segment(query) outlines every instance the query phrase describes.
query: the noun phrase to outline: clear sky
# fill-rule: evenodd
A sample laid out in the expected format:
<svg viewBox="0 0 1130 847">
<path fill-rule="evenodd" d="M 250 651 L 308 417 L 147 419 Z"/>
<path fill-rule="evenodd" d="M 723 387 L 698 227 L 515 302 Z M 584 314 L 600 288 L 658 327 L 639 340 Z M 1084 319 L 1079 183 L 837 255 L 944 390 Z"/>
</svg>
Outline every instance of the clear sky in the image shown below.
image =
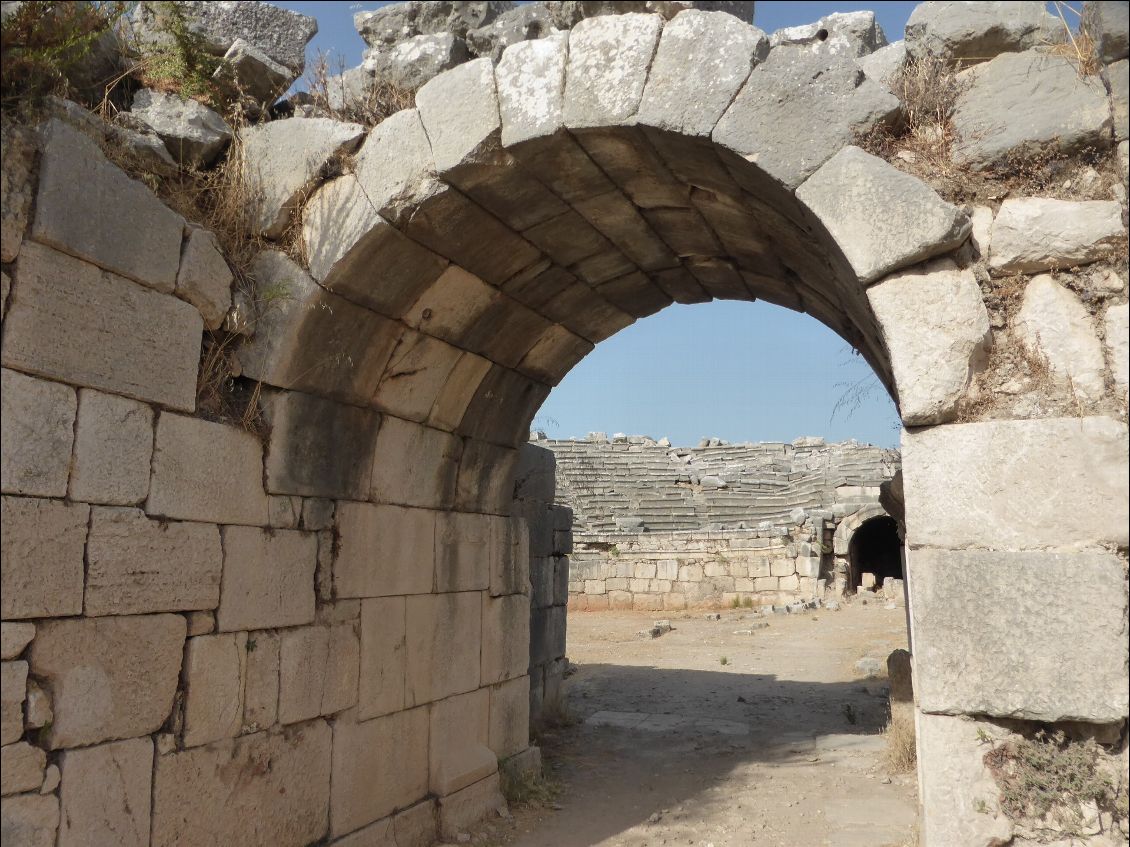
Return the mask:
<svg viewBox="0 0 1130 847">
<path fill-rule="evenodd" d="M 554 390 L 535 419 L 535 427 L 557 438 L 582 437 L 590 431 L 668 436 L 677 445 L 692 445 L 705 435 L 741 441 L 791 440 L 802 435 L 820 435 L 837 440 L 852 438 L 885 446 L 898 445 L 898 420 L 892 401 L 872 377 L 869 367 L 840 338 L 811 317 L 765 303 L 726 301 L 693 306 L 673 306 L 632 326 L 600 345 Z M 758 0 L 754 23 L 768 33 L 783 27 L 810 23 L 829 13 L 872 9 L 890 41 L 899 40 L 915 2 L 774 2 Z M 312 57 L 321 52 L 340 56 L 346 68 L 359 64 L 365 45 L 352 26 L 353 13 L 388 5 L 382 2 L 280 2 L 281 6 L 315 16 L 320 28 L 307 53 Z M 836 406 L 852 385 L 871 383 L 860 403 Z"/>
</svg>

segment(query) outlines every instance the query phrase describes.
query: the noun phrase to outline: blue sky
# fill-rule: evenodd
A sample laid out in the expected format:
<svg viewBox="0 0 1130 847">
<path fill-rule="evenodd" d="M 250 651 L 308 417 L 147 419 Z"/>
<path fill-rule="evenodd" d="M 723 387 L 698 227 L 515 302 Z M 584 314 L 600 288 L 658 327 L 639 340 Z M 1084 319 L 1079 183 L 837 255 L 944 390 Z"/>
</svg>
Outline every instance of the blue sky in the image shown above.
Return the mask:
<svg viewBox="0 0 1130 847">
<path fill-rule="evenodd" d="M 726 301 L 692 306 L 673 306 L 632 326 L 600 345 L 554 390 L 535 419 L 535 426 L 556 438 L 583 437 L 589 430 L 667 436 L 677 445 L 695 444 L 704 435 L 735 441 L 789 441 L 800 435 L 820 435 L 837 440 L 850 438 L 890 447 L 898 443 L 898 420 L 893 403 L 876 381 L 855 409 L 835 408 L 850 386 L 868 379 L 871 370 L 838 336 L 811 317 L 768 304 Z M 889 40 L 898 40 L 915 3 L 774 2 L 758 0 L 754 23 L 765 31 L 812 22 L 831 13 L 873 9 Z M 316 17 L 320 28 L 307 53 L 313 58 L 319 51 L 341 57 L 346 68 L 360 64 L 364 44 L 351 24 L 353 13 L 388 5 L 380 2 L 284 2 L 277 4 Z"/>
</svg>

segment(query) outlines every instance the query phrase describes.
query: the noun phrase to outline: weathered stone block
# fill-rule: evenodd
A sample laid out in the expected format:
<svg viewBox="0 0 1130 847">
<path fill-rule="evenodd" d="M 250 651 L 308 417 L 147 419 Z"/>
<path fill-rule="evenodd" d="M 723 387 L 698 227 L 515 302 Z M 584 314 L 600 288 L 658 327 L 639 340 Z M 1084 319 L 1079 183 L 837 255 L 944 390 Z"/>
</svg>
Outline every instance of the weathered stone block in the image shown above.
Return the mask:
<svg viewBox="0 0 1130 847">
<path fill-rule="evenodd" d="M 407 330 L 401 338 L 401 343 L 394 351 L 373 397 L 373 406 L 404 420 L 426 421 L 431 411 L 458 362 L 465 356 L 470 356 L 456 347 L 425 334 Z M 451 429 L 455 424 L 449 424 L 441 428 Z"/>
<path fill-rule="evenodd" d="M 462 450 L 462 441 L 449 433 L 385 415 L 382 421 L 374 451 L 370 500 L 374 502 L 439 509 L 450 508 L 454 499 L 459 457 Z"/>
<path fill-rule="evenodd" d="M 5 621 L 0 626 L 0 659 L 8 660 L 17 658 L 34 637 L 35 627 L 34 623 L 11 622 Z"/>
<path fill-rule="evenodd" d="M 490 706 L 489 747 L 499 759 L 504 759 L 528 748 L 529 744 L 530 709 L 530 677 L 524 676 L 490 687 Z"/>
<path fill-rule="evenodd" d="M 220 604 L 217 611 L 217 626 L 220 631 L 228 631 L 299 625 L 312 622 L 315 614 L 314 573 L 317 554 L 317 537 L 311 533 L 283 530 L 266 531 L 249 527 L 227 526 L 222 529 L 224 560 Z"/>
<path fill-rule="evenodd" d="M 314 626 L 283 630 L 280 635 L 279 721 L 284 724 L 294 723 L 321 715 L 330 715 L 357 704 L 360 645 L 353 621 L 330 627 Z"/>
<path fill-rule="evenodd" d="M 171 156 L 183 166 L 194 169 L 205 169 L 212 165 L 232 140 L 233 130 L 217 112 L 198 101 L 173 92 L 142 88 L 134 94 L 130 112 L 131 118 L 161 138 Z"/>
<path fill-rule="evenodd" d="M 346 502 L 337 505 L 338 551 L 334 566 L 334 584 L 338 597 L 369 597 L 426 593 L 432 590 L 434 573 L 436 512 L 428 509 L 407 509 L 396 506 Z"/>
<path fill-rule="evenodd" d="M 915 549 L 909 552 L 912 622 L 915 635 L 915 659 L 919 663 L 918 702 L 923 712 L 956 714 L 969 713 L 1047 722 L 1070 720 L 1104 723 L 1124 720 L 1130 712 L 1127 645 L 1125 637 L 1127 598 L 1123 567 L 1116 555 L 1105 553 L 996 552 Z M 1031 581 L 1032 573 L 1048 584 L 1072 584 L 1075 597 L 1087 613 L 1080 616 Z"/>
<path fill-rule="evenodd" d="M 74 388 L 36 379 L 4 368 L 0 393 L 3 422 L 0 452 L 0 485 L 5 493 L 52 497 L 61 497 L 66 493 L 77 405 Z"/>
<path fill-rule="evenodd" d="M 46 755 L 43 750 L 26 742 L 21 741 L 0 746 L 0 792 L 5 798 L 9 795 L 38 790 L 43 783 L 46 764 Z"/>
<path fill-rule="evenodd" d="M 0 508 L 0 608 L 5 619 L 11 619 L 82 614 L 83 557 L 90 509 L 86 504 L 68 504 L 60 501 L 4 496 Z"/>
<path fill-rule="evenodd" d="M 114 505 L 135 505 L 144 500 L 149 490 L 153 442 L 153 409 L 147 405 L 133 400 L 83 388 L 79 393 L 78 413 L 69 491 L 70 499 Z"/>
<path fill-rule="evenodd" d="M 271 427 L 266 466 L 267 487 L 270 492 L 326 497 L 366 498 L 370 490 L 372 458 L 381 417 L 375 412 L 296 391 L 264 392 L 263 408 L 265 416 Z"/>
<path fill-rule="evenodd" d="M 530 602 L 528 596 L 519 594 L 492 598 L 488 592 L 483 592 L 481 670 L 481 684 L 490 684 L 524 675 L 530 662 Z"/>
<path fill-rule="evenodd" d="M 436 545 L 435 590 L 439 592 L 482 590 L 489 587 L 493 517 L 470 513 L 448 512 L 437 516 Z"/>
<path fill-rule="evenodd" d="M 361 605 L 360 666 L 358 704 L 358 718 L 363 720 L 401 710 L 405 705 L 406 636 L 405 601 L 403 597 L 365 599 Z"/>
<path fill-rule="evenodd" d="M 1054 269 L 1063 269 L 1092 262 L 1113 253 L 1126 236 L 1122 225 L 1121 206 L 1117 201 L 1088 201 L 1080 202 L 1034 197 L 1006 198 L 992 224 L 989 257 L 990 270 L 997 273 L 1030 273 Z"/>
<path fill-rule="evenodd" d="M 1025 288 L 1021 307 L 1015 319 L 1015 332 L 1022 344 L 1045 361 L 1054 378 L 1068 381 L 1074 394 L 1084 400 L 1098 400 L 1105 392 L 1104 357 L 1090 312 L 1078 296 L 1049 275 L 1040 275 L 1030 280 Z"/>
<path fill-rule="evenodd" d="M 278 713 L 280 661 L 280 639 L 277 633 L 265 631 L 247 634 L 246 675 L 244 698 L 243 726 L 253 731 L 270 727 L 275 723 Z"/>
<path fill-rule="evenodd" d="M 428 761 L 429 709 L 417 708 L 359 723 L 335 722 L 333 734 L 332 793 L 330 803 L 333 836 L 344 834 L 381 818 L 422 798 L 428 791 Z"/>
<path fill-rule="evenodd" d="M 53 695 L 54 721 L 42 735 L 48 749 L 60 749 L 149 734 L 157 730 L 169 716 L 180 672 L 186 626 L 183 616 L 161 614 L 140 616 L 40 621 L 37 634 L 27 655 L 32 674 L 48 684 Z"/>
<path fill-rule="evenodd" d="M 963 242 L 971 230 L 971 224 L 964 212 L 945 202 L 925 184 L 858 148 L 850 146 L 840 151 L 797 189 L 797 195 L 825 226 L 842 251 L 861 282 L 872 282 L 895 270 L 952 250 Z M 844 185 L 853 186 L 850 192 L 844 193 Z"/>
<path fill-rule="evenodd" d="M 482 605 L 481 592 L 462 592 L 413 596 L 406 598 L 406 702 L 410 705 L 418 705 L 475 689 L 480 684 L 480 662 L 482 635 Z"/>
<path fill-rule="evenodd" d="M 184 743 L 187 748 L 238 735 L 243 724 L 243 698 L 246 682 L 247 650 L 247 634 L 243 632 L 201 636 L 189 639 L 186 645 L 183 676 L 185 684 L 184 721 Z"/>
<path fill-rule="evenodd" d="M 67 751 L 61 756 L 61 824 L 59 834 L 59 847 L 97 847 L 104 844 L 114 844 L 123 847 L 145 847 L 149 846 L 151 789 L 153 764 L 153 742 L 147 737 Z"/>
<path fill-rule="evenodd" d="M 906 26 L 906 51 L 910 57 L 919 60 L 934 57 L 965 65 L 987 61 L 1002 53 L 1015 53 L 1045 45 L 1055 40 L 1060 24 L 1047 12 L 1045 4 L 1038 2 L 981 3 L 939 2 L 924 2 L 915 7 Z"/>
<path fill-rule="evenodd" d="M 220 580 L 223 556 L 218 528 L 208 524 L 149 520 L 140 509 L 94 507 L 87 549 L 85 612 L 88 616 L 138 614 L 142 613 L 216 608 L 220 598 Z"/>
<path fill-rule="evenodd" d="M 643 93 L 649 69 L 659 41 L 662 20 L 657 16 L 628 14 L 585 19 L 570 32 L 563 109 L 564 124 L 571 128 L 595 127 L 624 124 L 636 113 Z"/>
<path fill-rule="evenodd" d="M 431 707 L 429 745 L 429 787 L 432 792 L 441 797 L 459 790 L 497 771 L 497 756 L 488 746 L 490 693 L 485 687 L 437 702 Z"/>
<path fill-rule="evenodd" d="M 1108 307 L 1104 317 L 1104 326 L 1105 350 L 1111 373 L 1117 390 L 1125 394 L 1130 384 L 1130 311 L 1127 304 Z"/>
<path fill-rule="evenodd" d="M 189 230 L 176 281 L 176 295 L 195 306 L 200 311 L 206 328 L 210 330 L 221 328 L 232 302 L 231 288 L 234 277 L 213 233 L 200 227 L 193 227 Z"/>
<path fill-rule="evenodd" d="M 198 311 L 189 303 L 145 289 L 132 282 L 38 244 L 27 243 L 22 249 L 14 278 L 12 300 L 5 322 L 1 359 L 4 365 L 77 385 L 96 388 L 185 411 L 194 410 L 203 322 Z M 44 338 L 57 339 L 59 343 L 44 345 Z M 179 256 L 179 239 L 173 255 Z"/>
<path fill-rule="evenodd" d="M 529 632 L 530 654 L 530 666 L 544 664 L 563 656 L 565 652 L 566 636 L 566 607 L 555 606 L 545 609 L 534 610 L 530 617 Z"/>
<path fill-rule="evenodd" d="M 7 263 L 13 261 L 18 255 L 27 225 L 36 188 L 33 176 L 38 150 L 38 137 L 34 130 L 12 121 L 6 123 L 0 132 L 0 145 L 4 166 L 0 174 L 0 220 L 4 224 L 0 229 L 0 261 Z M 4 302 L 7 300 L 7 281 L 5 281 Z"/>
<path fill-rule="evenodd" d="M 502 126 L 501 141 L 506 146 L 549 135 L 562 125 L 568 34 L 555 34 L 546 38 L 520 42 L 507 48 L 497 66 L 495 73 Z"/>
<path fill-rule="evenodd" d="M 230 741 L 158 756 L 154 776 L 152 844 L 157 847 L 204 847 L 208 845 L 265 843 L 285 847 L 302 847 L 324 837 L 328 827 L 331 749 L 331 730 L 324 721 L 313 721 L 284 733 L 261 732 Z M 232 791 L 232 775 L 243 775 L 239 790 Z M 208 828 L 186 826 L 185 821 L 208 821 Z"/>
<path fill-rule="evenodd" d="M 109 163 L 93 141 L 58 119 L 51 119 L 43 132 L 43 151 L 32 238 L 168 294 L 173 291 L 179 265 L 184 219 L 165 206 L 142 182 L 134 180 Z M 154 327 L 166 338 L 167 327 Z"/>
<path fill-rule="evenodd" d="M 152 478 L 146 510 L 150 515 L 227 524 L 265 525 L 268 521 L 268 499 L 263 487 L 263 446 L 254 435 L 232 426 L 166 413 L 159 416 L 154 445 Z M 215 485 L 218 479 L 225 481 L 222 486 Z"/>
<path fill-rule="evenodd" d="M 493 811 L 503 815 L 507 811 L 506 802 L 501 793 L 499 775 L 495 773 L 453 794 L 440 798 L 439 802 L 438 817 L 440 836 L 449 839 L 456 839 L 459 833 L 467 829 L 485 817 L 487 813 Z"/>
<path fill-rule="evenodd" d="M 0 808 L 0 830 L 11 844 L 23 847 L 55 847 L 59 820 L 59 804 L 56 795 L 47 795 L 25 794 L 6 798 Z"/>
<path fill-rule="evenodd" d="M 973 547 L 1001 550 L 1034 549 L 1102 544 L 1126 547 L 1130 523 L 1128 481 L 1128 444 L 1126 424 L 1107 417 L 1086 417 L 1011 421 L 994 421 L 937 427 L 903 434 L 902 449 L 908 543 L 913 547 L 926 546 L 953 549 Z"/>
<path fill-rule="evenodd" d="M 2 673 L 2 692 L 0 720 L 0 744 L 6 745 L 17 741 L 22 737 L 24 729 L 24 703 L 26 699 L 28 666 L 27 661 L 8 661 L 0 664 L 0 673 Z"/>
<path fill-rule="evenodd" d="M 944 422 L 954 416 L 975 371 L 985 363 L 991 339 L 989 319 L 973 270 L 959 270 L 950 260 L 937 260 L 918 268 L 892 275 L 867 290 L 867 296 L 882 329 L 895 377 L 901 416 L 904 424 L 911 426 Z"/>
</svg>

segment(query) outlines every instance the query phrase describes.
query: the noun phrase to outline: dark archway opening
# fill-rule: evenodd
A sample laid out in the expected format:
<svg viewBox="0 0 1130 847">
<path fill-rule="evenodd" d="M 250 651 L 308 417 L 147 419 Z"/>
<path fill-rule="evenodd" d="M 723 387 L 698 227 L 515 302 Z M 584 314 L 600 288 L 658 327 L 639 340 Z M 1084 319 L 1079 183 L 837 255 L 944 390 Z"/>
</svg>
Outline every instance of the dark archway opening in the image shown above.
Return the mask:
<svg viewBox="0 0 1130 847">
<path fill-rule="evenodd" d="M 896 520 L 888 516 L 879 516 L 864 522 L 853 535 L 849 547 L 849 556 L 854 588 L 880 588 L 886 579 L 903 579 L 903 573 L 901 551 L 902 543 L 898 536 Z M 865 574 L 872 574 L 875 581 L 865 578 Z"/>
</svg>

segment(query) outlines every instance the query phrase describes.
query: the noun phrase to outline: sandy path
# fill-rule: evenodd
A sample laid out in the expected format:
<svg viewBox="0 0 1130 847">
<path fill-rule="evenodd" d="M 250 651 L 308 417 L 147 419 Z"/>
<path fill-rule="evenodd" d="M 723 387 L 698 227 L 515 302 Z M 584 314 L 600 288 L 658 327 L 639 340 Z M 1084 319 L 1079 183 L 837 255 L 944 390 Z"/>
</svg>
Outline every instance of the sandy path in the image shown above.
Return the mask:
<svg viewBox="0 0 1130 847">
<path fill-rule="evenodd" d="M 913 775 L 889 775 L 880 761 L 885 742 L 879 733 L 886 719 L 885 680 L 861 680 L 853 664 L 864 655 L 882 656 L 905 643 L 904 611 L 872 605 L 753 619 L 739 611 L 722 612 L 722 621 L 707 621 L 700 613 L 672 619 L 675 630 L 655 639 L 640 639 L 634 634 L 658 616 L 654 613 L 570 613 L 569 656 L 580 668 L 570 680 L 570 707 L 579 723 L 539 738 L 552 776 L 563 787 L 555 809 L 520 809 L 511 823 L 496 823 L 476 836 L 480 842 L 529 847 L 656 847 L 661 844 L 694 847 L 872 847 L 911 844 L 917 799 Z M 770 624 L 749 634 L 735 634 L 760 622 Z"/>
</svg>

